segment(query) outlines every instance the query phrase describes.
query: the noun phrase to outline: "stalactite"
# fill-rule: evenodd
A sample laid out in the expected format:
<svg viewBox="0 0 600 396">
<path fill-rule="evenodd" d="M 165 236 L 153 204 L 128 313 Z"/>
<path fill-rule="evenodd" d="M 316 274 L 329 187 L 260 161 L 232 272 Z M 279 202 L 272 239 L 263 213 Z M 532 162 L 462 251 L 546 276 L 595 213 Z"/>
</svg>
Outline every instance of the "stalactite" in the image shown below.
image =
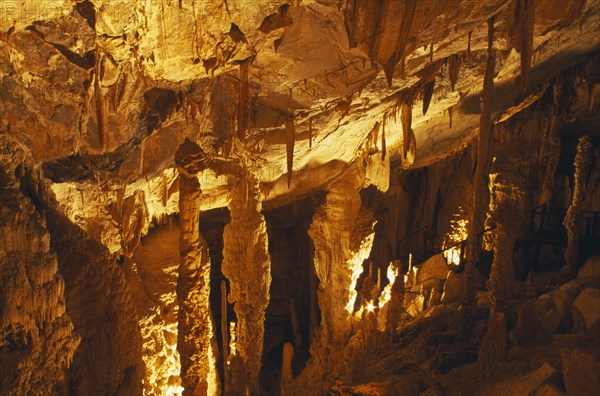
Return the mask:
<svg viewBox="0 0 600 396">
<path fill-rule="evenodd" d="M 263 196 L 259 188 L 259 182 L 251 173 L 245 173 L 231 189 L 229 206 L 231 221 L 225 226 L 223 236 L 223 253 L 222 272 L 229 279 L 230 289 L 229 302 L 233 304 L 237 316 L 236 345 L 237 352 L 244 362 L 250 394 L 259 394 L 258 375 L 260 371 L 264 332 L 265 311 L 269 302 L 269 290 L 271 282 L 271 264 L 269 255 L 266 222 L 261 212 Z"/>
<path fill-rule="evenodd" d="M 391 88 L 395 67 L 399 60 L 404 66 L 404 58 L 406 57 L 405 50 L 406 44 L 409 37 L 409 33 L 413 22 L 417 5 L 417 0 L 409 0 L 402 3 L 402 11 L 399 15 L 403 18 L 399 21 L 398 37 L 396 43 L 396 49 L 393 54 L 383 67 L 388 84 Z"/>
<path fill-rule="evenodd" d="M 433 62 L 433 43 L 431 43 L 430 46 L 429 57 L 429 61 L 432 62 Z"/>
<path fill-rule="evenodd" d="M 240 64 L 239 77 L 239 94 L 238 117 L 238 138 L 242 141 L 244 140 L 245 132 L 248 126 L 249 114 L 250 109 L 249 102 L 248 73 L 249 72 L 250 60 L 245 60 Z"/>
<path fill-rule="evenodd" d="M 386 119 L 386 115 L 383 116 L 382 127 L 382 161 L 385 160 L 387 151 L 386 141 L 385 130 Z"/>
<path fill-rule="evenodd" d="M 161 202 L 164 207 L 168 206 L 167 205 L 168 197 L 168 189 L 167 178 L 165 174 L 166 173 L 161 173 Z"/>
<path fill-rule="evenodd" d="M 425 84 L 423 92 L 423 115 L 425 115 L 426 114 L 430 104 L 433 94 L 435 86 L 435 76 L 431 81 L 426 84 Z"/>
<path fill-rule="evenodd" d="M 452 91 L 454 91 L 456 83 L 459 75 L 461 63 L 461 59 L 458 55 L 454 54 L 448 57 L 448 68 L 449 78 L 451 86 Z"/>
<path fill-rule="evenodd" d="M 351 174 L 346 174 L 343 179 L 331 184 L 328 188 L 325 200 L 315 211 L 308 233 L 313 242 L 315 271 L 319 279 L 318 301 L 322 316 L 321 323 L 321 345 L 328 345 L 333 348 L 340 348 L 345 345 L 351 330 L 350 315 L 353 309 L 355 296 L 354 285 L 362 270 L 362 262 L 369 256 L 374 237 L 373 226 L 373 215 L 365 209 L 361 209 L 361 200 L 359 191 L 364 175 L 364 168 L 361 175 L 361 170 L 353 170 Z"/>
<path fill-rule="evenodd" d="M 452 127 L 453 115 L 453 110 L 454 106 L 450 106 L 448 109 L 449 121 L 449 129 L 453 128 Z"/>
<path fill-rule="evenodd" d="M 401 106 L 401 115 L 402 131 L 403 135 L 402 138 L 402 150 L 401 155 L 403 167 L 407 167 L 411 165 L 414 161 L 416 146 L 416 141 L 414 133 L 411 126 L 412 120 L 412 103 L 403 103 Z"/>
<path fill-rule="evenodd" d="M 177 347 L 180 354 L 182 384 L 185 389 L 184 395 L 201 394 L 216 394 L 219 389 L 214 356 L 215 349 L 212 317 L 209 304 L 209 288 L 210 264 L 207 245 L 199 231 L 200 187 L 196 174 L 204 168 L 207 157 L 198 145 L 187 140 L 178 149 L 175 160 L 179 173 L 180 186 L 179 207 L 180 231 L 180 263 L 177 283 L 178 315 L 178 342 Z"/>
<path fill-rule="evenodd" d="M 127 72 L 124 72 L 124 76 L 122 80 L 120 78 L 118 88 L 118 94 L 116 97 L 116 104 L 115 111 L 119 108 L 123 100 L 125 93 L 126 92 L 128 83 L 129 75 Z"/>
<path fill-rule="evenodd" d="M 517 0 L 515 7 L 515 13 L 514 24 L 512 30 L 512 34 L 513 46 L 520 52 L 521 64 L 521 88 L 525 89 L 527 84 L 529 71 L 531 65 L 534 27 L 535 17 L 535 7 L 534 0 Z"/>
<path fill-rule="evenodd" d="M 467 53 L 467 57 L 470 57 L 471 53 L 471 43 L 472 31 L 468 33 L 468 40 Z"/>
<path fill-rule="evenodd" d="M 119 76 L 117 79 L 116 83 L 115 83 L 111 93 L 111 99 L 114 112 L 117 113 L 117 103 L 118 91 L 119 83 L 121 79 L 121 75 L 119 75 Z"/>
<path fill-rule="evenodd" d="M 100 58 L 99 51 L 96 51 L 96 64 L 94 70 L 94 94 L 96 110 L 96 117 L 98 132 L 98 134 L 101 150 L 107 150 L 108 139 L 107 132 L 108 123 L 106 111 L 106 106 L 100 82 L 99 69 Z"/>
<path fill-rule="evenodd" d="M 484 219 L 489 199 L 488 180 L 493 133 L 492 135 L 491 111 L 494 89 L 494 78 L 495 58 L 493 50 L 494 17 L 488 20 L 488 52 L 481 102 L 481 110 L 476 168 L 473 178 L 473 202 L 471 216 L 468 228 L 467 262 L 464 279 L 465 286 L 462 298 L 461 323 L 463 328 L 462 333 L 464 337 L 468 337 L 471 331 L 476 308 L 475 303 L 474 279 L 476 262 L 478 261 L 480 248 L 477 243 L 478 235 L 483 229 Z"/>
<path fill-rule="evenodd" d="M 309 118 L 309 148 L 312 148 L 313 132 L 312 122 L 312 118 L 313 117 Z"/>
<path fill-rule="evenodd" d="M 286 122 L 285 128 L 286 136 L 286 150 L 287 172 L 287 179 L 288 189 L 291 185 L 291 182 L 293 170 L 293 162 L 295 139 L 295 128 L 294 121 L 295 120 L 291 119 Z"/>
<path fill-rule="evenodd" d="M 138 167 L 138 175 L 141 177 L 143 174 L 144 161 L 145 147 L 145 141 L 143 138 L 140 142 L 140 147 L 139 145 L 140 151 L 140 157 Z"/>
<path fill-rule="evenodd" d="M 590 169 L 591 161 L 592 141 L 589 136 L 584 135 L 579 138 L 577 147 L 577 151 L 574 162 L 575 169 L 574 178 L 574 185 L 572 199 L 564 219 L 563 224 L 567 231 L 568 241 L 564 256 L 565 260 L 565 265 L 562 271 L 566 277 L 573 273 L 577 267 L 577 263 L 579 255 L 579 240 L 578 227 L 581 221 L 581 205 L 585 193 L 586 181 Z"/>
</svg>

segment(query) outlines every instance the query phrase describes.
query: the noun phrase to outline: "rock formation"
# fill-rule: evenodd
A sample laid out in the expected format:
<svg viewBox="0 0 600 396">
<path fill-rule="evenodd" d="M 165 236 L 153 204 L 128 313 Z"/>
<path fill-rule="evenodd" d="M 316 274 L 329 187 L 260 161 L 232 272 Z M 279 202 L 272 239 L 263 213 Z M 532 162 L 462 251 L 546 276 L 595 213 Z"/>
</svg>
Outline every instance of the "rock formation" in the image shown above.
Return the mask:
<svg viewBox="0 0 600 396">
<path fill-rule="evenodd" d="M 200 197 L 201 190 L 197 175 L 205 166 L 206 156 L 199 146 L 187 140 L 177 151 L 176 157 L 179 173 L 179 187 L 180 241 L 179 245 L 180 261 L 177 285 L 177 298 L 179 306 L 178 317 L 178 349 L 181 361 L 182 382 L 186 394 L 215 394 L 219 386 L 217 382 L 214 340 L 214 325 L 208 299 L 209 290 L 210 260 L 206 243 L 200 234 L 199 223 Z"/>
<path fill-rule="evenodd" d="M 45 216 L 21 190 L 20 178 L 24 176 L 25 154 L 15 142 L 5 136 L 0 136 L 1 169 L 0 194 L 0 226 L 3 237 L 0 241 L 0 276 L 3 281 L 0 296 L 1 311 L 0 318 L 0 389 L 7 394 L 19 394 L 23 393 L 42 394 L 46 392 L 63 393 L 69 388 L 66 372 L 70 366 L 81 337 L 76 333 L 65 303 L 65 283 L 60 273 L 56 254 L 50 250 L 50 235 L 46 227 Z"/>
<path fill-rule="evenodd" d="M 503 394 L 511 391 L 534 395 L 593 392 L 593 372 L 600 358 L 597 257 L 600 253 L 600 147 L 598 138 L 600 106 L 600 0 L 297 0 L 192 0 L 133 2 L 101 0 L 5 1 L 0 2 L 0 385 L 2 394 L 151 395 L 376 394 L 380 395 Z"/>
<path fill-rule="evenodd" d="M 269 290 L 271 282 L 271 261 L 269 256 L 266 224 L 264 217 L 261 213 L 263 199 L 256 179 L 250 174 L 245 174 L 232 188 L 229 207 L 231 222 L 225 226 L 223 237 L 224 241 L 222 272 L 228 278 L 230 286 L 229 302 L 233 304 L 237 318 L 237 351 L 245 363 L 250 393 L 255 394 L 259 392 L 258 377 L 261 365 L 265 315 L 265 311 L 269 303 Z"/>
<path fill-rule="evenodd" d="M 572 199 L 563 223 L 568 232 L 568 244 L 565 253 L 565 270 L 569 272 L 574 272 L 576 267 L 579 256 L 579 228 L 581 224 L 581 211 L 580 207 L 585 190 L 586 180 L 588 176 L 590 161 L 591 139 L 587 136 L 581 136 L 577 146 L 577 152 L 574 163 L 575 167 L 574 184 Z"/>
<path fill-rule="evenodd" d="M 314 247 L 314 259 L 315 271 L 319 280 L 318 300 L 322 316 L 321 324 L 323 345 L 330 345 L 334 348 L 339 348 L 347 342 L 351 329 L 350 316 L 352 312 L 356 293 L 353 287 L 362 270 L 363 260 L 367 258 L 373 241 L 372 229 L 374 222 L 371 214 L 361 207 L 361 201 L 358 189 L 363 182 L 359 170 L 349 174 L 343 179 L 328 186 L 325 200 L 318 208 L 314 215 L 309 231 Z"/>
</svg>

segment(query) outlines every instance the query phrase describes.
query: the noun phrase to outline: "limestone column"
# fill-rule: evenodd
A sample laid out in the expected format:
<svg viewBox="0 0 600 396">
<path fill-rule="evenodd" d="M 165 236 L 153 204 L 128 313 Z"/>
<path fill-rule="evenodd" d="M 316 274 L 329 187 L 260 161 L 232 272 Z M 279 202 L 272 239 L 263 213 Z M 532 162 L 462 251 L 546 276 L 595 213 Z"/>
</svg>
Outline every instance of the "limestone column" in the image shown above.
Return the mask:
<svg viewBox="0 0 600 396">
<path fill-rule="evenodd" d="M 231 221 L 224 229 L 224 241 L 222 271 L 230 283 L 229 303 L 233 303 L 237 318 L 237 351 L 245 364 L 250 394 L 259 394 L 258 375 L 260 371 L 264 334 L 265 311 L 268 305 L 271 279 L 266 222 L 261 212 L 263 196 L 260 192 L 258 181 L 248 172 L 232 187 L 229 206 Z"/>
<path fill-rule="evenodd" d="M 477 159 L 475 171 L 473 178 L 473 202 L 471 216 L 468 227 L 467 262 L 464 274 L 464 290 L 461 300 L 461 332 L 464 337 L 469 337 L 476 309 L 474 282 L 476 262 L 479 260 L 480 248 L 478 244 L 478 234 L 483 231 L 484 219 L 489 200 L 488 179 L 493 142 L 491 114 L 494 91 L 494 83 L 495 55 L 493 48 L 494 24 L 494 16 L 488 22 L 488 38 L 487 61 L 481 98 L 481 110 L 477 152 Z"/>
<path fill-rule="evenodd" d="M 523 215 L 523 210 L 517 205 L 523 195 L 522 190 L 515 186 L 515 182 L 507 179 L 505 175 L 493 174 L 491 178 L 492 190 L 492 199 L 490 203 L 490 219 L 496 226 L 495 231 L 494 256 L 489 281 L 491 293 L 497 311 L 503 311 L 514 289 L 515 275 L 515 266 L 512 258 L 514 245 L 519 235 L 519 224 Z"/>
<path fill-rule="evenodd" d="M 199 233 L 199 216 L 201 188 L 196 175 L 205 168 L 206 156 L 198 145 L 186 139 L 176 152 L 175 161 L 179 170 L 180 184 L 179 211 L 180 221 L 180 263 L 177 284 L 177 298 L 179 306 L 178 317 L 178 350 L 180 354 L 182 384 L 185 389 L 183 395 L 210 395 L 217 394 L 220 388 L 216 371 L 213 322 L 209 304 L 210 284 L 209 285 L 210 264 L 207 244 Z"/>
<path fill-rule="evenodd" d="M 323 346 L 333 344 L 334 348 L 344 346 L 350 335 L 351 329 L 350 317 L 356 294 L 354 286 L 362 270 L 362 263 L 369 256 L 374 236 L 373 228 L 374 222 L 373 215 L 367 210 L 361 207 L 361 200 L 359 190 L 363 180 L 358 172 L 354 172 L 328 186 L 326 199 L 315 211 L 308 233 L 314 244 L 314 265 L 316 274 L 319 280 L 318 301 L 321 312 L 321 339 Z"/>
<path fill-rule="evenodd" d="M 574 273 L 577 263 L 579 252 L 579 235 L 577 229 L 581 220 L 581 205 L 585 191 L 585 186 L 591 163 L 591 158 L 592 142 L 590 137 L 584 135 L 579 138 L 574 164 L 575 166 L 573 195 L 571 203 L 568 209 L 563 223 L 567 231 L 568 241 L 564 256 L 565 260 L 565 265 L 562 272 L 566 275 Z"/>
</svg>

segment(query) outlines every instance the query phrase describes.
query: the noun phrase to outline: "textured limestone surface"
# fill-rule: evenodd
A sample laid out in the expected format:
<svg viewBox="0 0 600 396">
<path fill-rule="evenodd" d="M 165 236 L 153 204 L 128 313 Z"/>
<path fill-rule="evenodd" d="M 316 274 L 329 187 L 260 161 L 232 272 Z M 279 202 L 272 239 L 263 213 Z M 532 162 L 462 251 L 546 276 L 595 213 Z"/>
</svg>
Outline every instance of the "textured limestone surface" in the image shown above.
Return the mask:
<svg viewBox="0 0 600 396">
<path fill-rule="evenodd" d="M 269 303 L 271 278 L 271 260 L 269 254 L 266 222 L 261 212 L 263 198 L 258 189 L 258 181 L 250 174 L 245 174 L 232 189 L 229 207 L 231 222 L 225 226 L 223 234 L 223 254 L 222 271 L 229 281 L 230 287 L 229 302 L 233 304 L 237 318 L 236 331 L 237 343 L 237 351 L 247 367 L 248 385 L 251 393 L 259 393 L 258 376 L 261 365 L 264 334 L 265 311 Z"/>
<path fill-rule="evenodd" d="M 66 369 L 70 366 L 80 341 L 65 303 L 65 281 L 59 271 L 57 256 L 50 248 L 50 238 L 44 214 L 37 211 L 31 199 L 20 190 L 21 184 L 19 179 L 24 171 L 23 152 L 14 141 L 0 137 L 0 160 L 1 164 L 0 195 L 0 281 L 0 388 L 3 394 L 16 395 L 25 393 L 38 394 L 64 394 L 67 389 Z"/>
<path fill-rule="evenodd" d="M 301 1 L 289 3 L 273 1 L 180 1 L 136 2 L 91 0 L 41 2 L 30 0 L 19 2 L 3 2 L 0 12 L 0 110 L 3 115 L 0 130 L 13 134 L 54 185 L 61 211 L 113 250 L 130 251 L 153 218 L 177 211 L 177 184 L 172 157 L 185 136 L 197 140 L 226 158 L 236 152 L 233 140 L 238 137 L 261 165 L 257 174 L 267 202 L 285 202 L 312 192 L 344 171 L 365 145 L 380 161 L 397 163 L 410 152 L 412 167 L 427 165 L 465 146 L 477 130 L 487 43 L 486 20 L 495 15 L 495 92 L 491 112 L 496 115 L 517 104 L 523 95 L 561 71 L 581 61 L 599 46 L 598 0 L 538 1 L 527 9 L 527 19 L 518 10 L 518 2 L 507 0 L 468 1 L 464 0 L 409 2 Z M 226 179 L 206 170 L 203 177 L 203 208 L 226 206 Z M 293 158 L 290 187 L 287 180 L 290 153 Z M 399 116 L 403 109 L 413 108 L 410 119 Z M 80 209 L 91 205 L 97 209 L 90 211 Z"/>
<path fill-rule="evenodd" d="M 574 277 L 578 257 L 590 254 L 583 230 L 586 210 L 600 210 L 600 168 L 598 140 L 600 105 L 600 0 L 72 0 L 0 0 L 0 320 L 1 393 L 112 394 L 219 394 L 222 388 L 259 395 L 261 386 L 304 394 L 469 394 L 486 382 L 518 387 L 531 394 L 587 388 L 600 356 L 579 354 L 580 346 L 598 346 L 597 285 L 581 278 L 560 288 L 538 273 L 523 284 L 527 271 L 565 260 L 561 246 L 523 247 L 521 236 L 527 229 L 525 211 L 541 204 L 559 210 L 573 204 L 567 217 L 569 276 Z M 237 321 L 236 356 L 217 356 L 228 338 L 213 322 L 214 283 L 227 278 L 230 304 L 222 306 L 221 321 Z M 206 230 L 210 247 L 200 233 L 200 213 L 222 207 L 230 224 Z M 385 269 L 395 259 L 399 283 L 386 289 Z M 495 255 L 490 268 L 474 267 L 482 247 Z M 469 235 L 470 265 L 462 272 L 460 243 Z M 387 290 L 393 306 L 386 307 L 379 290 Z M 403 277 L 411 255 L 415 267 Z M 459 243 L 442 255 L 437 250 Z M 527 337 L 529 328 L 541 337 Z"/>
</svg>

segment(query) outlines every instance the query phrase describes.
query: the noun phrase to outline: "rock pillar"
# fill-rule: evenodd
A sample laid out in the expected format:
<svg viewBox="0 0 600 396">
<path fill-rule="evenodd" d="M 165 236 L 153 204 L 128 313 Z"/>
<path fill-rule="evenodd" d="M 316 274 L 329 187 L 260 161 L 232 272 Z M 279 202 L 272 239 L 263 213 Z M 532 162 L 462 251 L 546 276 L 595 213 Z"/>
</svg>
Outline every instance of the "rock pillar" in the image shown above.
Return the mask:
<svg viewBox="0 0 600 396">
<path fill-rule="evenodd" d="M 361 207 L 359 189 L 363 179 L 356 172 L 345 176 L 345 178 L 330 185 L 324 202 L 316 209 L 308 232 L 314 244 L 314 265 L 316 274 L 319 280 L 318 301 L 321 312 L 321 340 L 324 345 L 333 344 L 337 347 L 343 347 L 351 333 L 350 316 L 352 312 L 356 294 L 354 290 L 356 282 L 362 270 L 362 263 L 369 256 L 374 236 L 373 228 L 374 222 L 373 215 L 367 210 Z"/>
<path fill-rule="evenodd" d="M 586 180 L 588 175 L 591 163 L 591 158 L 592 142 L 590 137 L 584 135 L 580 137 L 577 148 L 577 152 L 574 163 L 575 167 L 573 195 L 571 203 L 568 209 L 563 223 L 567 231 L 568 241 L 567 247 L 565 251 L 565 266 L 563 272 L 568 273 L 574 273 L 576 267 L 579 254 L 579 240 L 578 227 L 581 220 L 581 204 L 585 191 Z"/>
<path fill-rule="evenodd" d="M 180 184 L 179 210 L 180 222 L 180 263 L 177 284 L 177 297 L 179 305 L 178 320 L 178 349 L 181 361 L 181 377 L 185 395 L 194 395 L 217 394 L 219 388 L 216 372 L 213 323 L 209 302 L 210 287 L 209 283 L 210 263 L 207 244 L 199 233 L 199 215 L 201 190 L 196 174 L 205 168 L 206 156 L 198 145 L 186 139 L 177 151 L 175 161 L 179 170 Z"/>
<path fill-rule="evenodd" d="M 266 223 L 261 211 L 263 197 L 259 190 L 259 183 L 251 174 L 245 173 L 232 189 L 229 206 L 231 221 L 224 229 L 224 241 L 222 271 L 230 283 L 229 303 L 233 303 L 237 318 L 237 352 L 245 364 L 250 394 L 259 394 L 258 375 L 260 371 L 264 334 L 265 311 L 269 302 L 269 291 L 271 280 L 270 268 L 271 264 L 268 249 L 268 241 Z"/>
</svg>

